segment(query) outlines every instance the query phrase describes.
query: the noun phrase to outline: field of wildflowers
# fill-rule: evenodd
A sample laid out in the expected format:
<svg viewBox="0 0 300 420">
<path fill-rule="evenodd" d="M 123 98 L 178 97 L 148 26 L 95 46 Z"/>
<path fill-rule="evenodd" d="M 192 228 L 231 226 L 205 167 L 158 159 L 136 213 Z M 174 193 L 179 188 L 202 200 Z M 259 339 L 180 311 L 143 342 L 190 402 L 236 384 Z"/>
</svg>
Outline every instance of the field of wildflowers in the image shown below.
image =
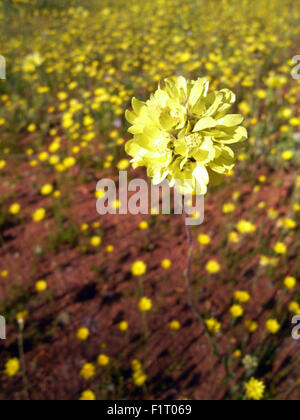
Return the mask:
<svg viewBox="0 0 300 420">
<path fill-rule="evenodd" d="M 291 400 L 300 398 L 300 341 L 292 337 L 293 317 L 300 314 L 300 78 L 294 57 L 300 54 L 300 3 L 288 0 L 91 0 L 2 0 L 0 7 L 0 53 L 6 76 L 0 80 L 0 313 L 6 320 L 6 340 L 0 340 L 0 400 L 131 400 Z M 193 178 L 192 193 L 196 184 L 205 196 L 205 223 L 186 229 L 183 215 L 161 215 L 152 207 L 147 215 L 97 214 L 96 203 L 106 192 L 96 190 L 97 182 L 105 177 L 118 181 L 119 171 L 128 171 L 128 178 L 159 181 Z M 116 214 L 121 202 L 114 200 Z"/>
</svg>

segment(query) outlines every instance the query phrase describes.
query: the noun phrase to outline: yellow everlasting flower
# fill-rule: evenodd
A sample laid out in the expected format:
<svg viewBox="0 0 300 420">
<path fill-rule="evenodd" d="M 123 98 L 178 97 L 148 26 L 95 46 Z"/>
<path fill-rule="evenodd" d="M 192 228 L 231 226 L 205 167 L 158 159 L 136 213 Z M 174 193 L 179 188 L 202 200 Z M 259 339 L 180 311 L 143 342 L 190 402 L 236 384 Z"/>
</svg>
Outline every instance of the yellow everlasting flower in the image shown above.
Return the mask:
<svg viewBox="0 0 300 420">
<path fill-rule="evenodd" d="M 16 203 L 15 203 L 11 205 L 9 209 L 9 213 L 13 215 L 17 215 L 20 212 L 21 208 L 20 204 Z"/>
<path fill-rule="evenodd" d="M 103 354 L 100 354 L 97 359 L 97 364 L 100 366 L 104 367 L 108 365 L 110 361 L 109 357 Z"/>
<path fill-rule="evenodd" d="M 276 319 L 268 319 L 266 323 L 266 328 L 270 333 L 276 335 L 280 328 L 280 325 Z"/>
<path fill-rule="evenodd" d="M 83 327 L 79 329 L 78 330 L 76 336 L 78 340 L 83 341 L 85 341 L 89 338 L 90 334 L 90 333 L 88 329 L 89 328 Z"/>
<path fill-rule="evenodd" d="M 82 368 L 80 372 L 80 376 L 84 378 L 86 380 L 88 380 L 94 377 L 96 372 L 95 366 L 94 365 L 90 363 L 86 363 Z"/>
<path fill-rule="evenodd" d="M 209 235 L 205 234 L 200 234 L 198 237 L 198 241 L 200 245 L 209 245 L 211 241 L 211 237 Z"/>
<path fill-rule="evenodd" d="M 176 320 L 173 321 L 169 323 L 169 327 L 171 331 L 176 332 L 180 330 L 181 326 L 180 322 Z"/>
<path fill-rule="evenodd" d="M 36 291 L 38 292 L 42 292 L 46 290 L 47 288 L 47 282 L 44 280 L 40 280 L 36 282 L 35 287 Z"/>
<path fill-rule="evenodd" d="M 245 220 L 240 220 L 237 225 L 237 230 L 242 234 L 250 234 L 255 232 L 257 227 L 250 222 Z"/>
<path fill-rule="evenodd" d="M 79 399 L 81 401 L 95 401 L 96 399 L 96 397 L 93 391 L 89 390 L 84 390 L 86 391 L 83 391 Z"/>
<path fill-rule="evenodd" d="M 243 308 L 241 307 L 243 306 L 237 305 L 233 305 L 230 309 L 230 311 L 231 315 L 235 318 L 239 318 L 243 316 L 244 312 Z"/>
<path fill-rule="evenodd" d="M 284 279 L 284 285 L 289 289 L 293 289 L 296 285 L 296 279 L 294 277 L 288 276 Z"/>
<path fill-rule="evenodd" d="M 221 268 L 218 262 L 214 260 L 210 260 L 206 265 L 206 271 L 210 274 L 215 274 L 219 272 Z"/>
<path fill-rule="evenodd" d="M 164 259 L 161 263 L 161 267 L 166 270 L 170 269 L 172 264 L 172 262 L 168 259 Z"/>
<path fill-rule="evenodd" d="M 265 386 L 263 382 L 258 380 L 254 378 L 252 378 L 245 384 L 246 392 L 246 396 L 248 399 L 255 400 L 260 400 L 263 398 L 265 390 Z"/>
<path fill-rule="evenodd" d="M 287 250 L 287 246 L 283 243 L 281 242 L 277 242 L 274 246 L 273 248 L 276 253 L 280 255 L 282 255 L 286 254 Z"/>
<path fill-rule="evenodd" d="M 90 241 L 90 245 L 93 247 L 99 247 L 97 246 L 101 245 L 102 241 L 101 237 L 97 236 L 93 236 L 95 237 L 92 237 Z"/>
<path fill-rule="evenodd" d="M 20 363 L 18 359 L 17 358 L 13 358 L 13 359 L 8 360 L 6 364 L 5 363 L 5 368 L 4 372 L 6 376 L 11 377 L 15 376 L 19 371 L 20 369 Z"/>
<path fill-rule="evenodd" d="M 250 300 L 250 296 L 248 292 L 244 291 L 236 291 L 234 295 L 235 300 L 236 300 L 241 303 L 246 303 Z"/>
<path fill-rule="evenodd" d="M 128 323 L 127 321 L 123 321 L 119 323 L 119 329 L 120 331 L 125 332 L 127 331 L 129 326 L 128 327 Z"/>
<path fill-rule="evenodd" d="M 215 184 L 220 183 L 222 177 L 233 169 L 235 161 L 235 151 L 237 144 L 247 139 L 247 130 L 240 125 L 244 118 L 238 114 L 226 114 L 235 102 L 235 96 L 231 91 L 226 89 L 209 92 L 209 81 L 205 78 L 200 78 L 196 81 L 187 80 L 183 77 L 165 79 L 147 102 L 141 102 L 133 97 L 132 104 L 133 111 L 126 111 L 126 118 L 132 125 L 128 130 L 135 137 L 126 144 L 126 152 L 133 157 L 131 162 L 134 168 L 146 165 L 148 175 L 156 186 L 166 179 L 181 192 L 185 194 L 206 194 L 209 182 Z"/>
<path fill-rule="evenodd" d="M 139 308 L 141 312 L 147 312 L 151 310 L 152 308 L 152 303 L 151 299 L 149 299 L 145 297 L 143 297 L 139 302 Z"/>
<path fill-rule="evenodd" d="M 39 223 L 37 222 L 41 222 L 45 218 L 46 214 L 46 210 L 43 208 L 39 208 L 41 209 L 37 209 L 33 214 L 32 217 L 33 221 Z"/>
<path fill-rule="evenodd" d="M 221 325 L 219 321 L 214 318 L 210 318 L 205 321 L 207 327 L 209 331 L 210 332 L 214 334 L 218 334 L 219 333 L 221 329 Z"/>
<path fill-rule="evenodd" d="M 131 268 L 131 272 L 133 275 L 134 276 L 139 277 L 145 274 L 147 269 L 147 268 L 146 264 L 142 261 L 138 261 L 134 263 Z"/>
</svg>

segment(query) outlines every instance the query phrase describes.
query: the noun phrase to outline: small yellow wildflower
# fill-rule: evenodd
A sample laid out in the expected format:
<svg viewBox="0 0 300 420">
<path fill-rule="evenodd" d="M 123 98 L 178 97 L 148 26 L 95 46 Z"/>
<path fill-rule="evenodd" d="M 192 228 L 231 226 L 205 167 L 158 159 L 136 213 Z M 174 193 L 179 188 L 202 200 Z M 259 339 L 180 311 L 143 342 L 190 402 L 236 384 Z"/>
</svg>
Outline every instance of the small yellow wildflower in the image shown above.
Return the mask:
<svg viewBox="0 0 300 420">
<path fill-rule="evenodd" d="M 126 332 L 128 329 L 129 328 L 128 323 L 127 321 L 123 321 L 119 323 L 119 330 L 123 332 Z"/>
<path fill-rule="evenodd" d="M 217 261 L 213 260 L 210 260 L 206 265 L 206 271 L 210 274 L 217 274 L 221 269 L 220 265 Z"/>
<path fill-rule="evenodd" d="M 151 310 L 152 308 L 152 303 L 151 299 L 144 297 L 139 301 L 139 305 L 138 305 L 141 312 L 147 312 Z"/>
<path fill-rule="evenodd" d="M 46 215 L 46 210 L 44 208 L 40 208 L 38 209 L 33 213 L 32 217 L 33 221 L 37 223 L 43 221 Z"/>
<path fill-rule="evenodd" d="M 199 244 L 205 246 L 205 245 L 209 245 L 211 242 L 211 237 L 209 235 L 205 234 L 201 234 L 198 236 L 198 240 Z"/>
<path fill-rule="evenodd" d="M 79 399 L 81 401 L 95 401 L 96 399 L 96 397 L 93 391 L 89 390 L 84 390 L 86 391 L 83 391 Z"/>
<path fill-rule="evenodd" d="M 110 361 L 110 358 L 104 354 L 100 354 L 97 359 L 97 364 L 102 367 L 104 367 L 108 365 Z"/>
<path fill-rule="evenodd" d="M 266 323 L 266 328 L 270 333 L 276 335 L 280 328 L 280 325 L 276 319 L 268 319 Z"/>
<path fill-rule="evenodd" d="M 230 309 L 230 311 L 231 315 L 235 318 L 239 318 L 243 316 L 244 312 L 243 308 L 241 307 L 243 306 L 237 305 L 233 305 Z"/>
<path fill-rule="evenodd" d="M 47 287 L 47 282 L 44 280 L 40 280 L 36 282 L 35 287 L 36 291 L 39 292 L 43 292 L 47 289 L 48 285 Z"/>
<path fill-rule="evenodd" d="M 221 325 L 219 321 L 218 320 L 214 318 L 210 318 L 205 321 L 207 327 L 209 331 L 210 332 L 214 334 L 218 334 L 219 333 L 221 329 Z"/>
<path fill-rule="evenodd" d="M 171 268 L 172 264 L 172 262 L 168 259 L 164 259 L 163 261 L 162 259 L 161 266 L 164 270 L 169 270 Z"/>
<path fill-rule="evenodd" d="M 255 400 L 260 400 L 263 398 L 265 390 L 265 386 L 263 382 L 258 380 L 254 378 L 252 378 L 245 384 L 246 392 L 246 396 L 248 399 Z"/>
<path fill-rule="evenodd" d="M 249 293 L 245 291 L 236 291 L 234 295 L 235 300 L 236 300 L 241 303 L 247 303 L 249 301 L 251 297 Z"/>
<path fill-rule="evenodd" d="M 96 372 L 95 366 L 94 365 L 90 363 L 86 363 L 82 368 L 80 372 L 80 376 L 84 378 L 86 380 L 88 380 L 94 377 Z"/>
<path fill-rule="evenodd" d="M 274 245 L 273 249 L 277 254 L 282 255 L 286 254 L 287 250 L 287 246 L 283 243 L 282 242 L 278 242 Z"/>
<path fill-rule="evenodd" d="M 237 230 L 242 234 L 250 234 L 255 232 L 257 227 L 250 222 L 245 220 L 240 220 L 237 225 Z"/>
<path fill-rule="evenodd" d="M 171 331 L 176 332 L 180 330 L 181 326 L 180 322 L 176 320 L 173 321 L 169 323 L 169 327 Z"/>
<path fill-rule="evenodd" d="M 95 237 L 92 237 L 90 241 L 90 245 L 93 247 L 97 247 L 101 245 L 102 241 L 102 238 L 98 236 L 93 236 Z"/>
<path fill-rule="evenodd" d="M 8 360 L 5 365 L 5 369 L 4 372 L 6 376 L 11 377 L 15 376 L 20 370 L 20 363 L 18 359 L 17 358 L 13 358 L 9 360 Z"/>
<path fill-rule="evenodd" d="M 20 212 L 21 208 L 20 204 L 16 203 L 15 203 L 11 205 L 9 209 L 9 213 L 12 215 L 16 215 Z"/>
<path fill-rule="evenodd" d="M 147 270 L 147 268 L 146 264 L 142 261 L 137 261 L 132 265 L 131 270 L 131 272 L 133 276 L 139 277 L 145 274 Z"/>
<path fill-rule="evenodd" d="M 88 329 L 89 328 L 83 327 L 79 329 L 78 330 L 76 336 L 78 340 L 83 341 L 85 341 L 89 338 L 90 334 L 90 333 Z"/>
<path fill-rule="evenodd" d="M 284 279 L 284 285 L 289 289 L 293 289 L 296 285 L 296 279 L 294 277 L 288 276 Z"/>
</svg>

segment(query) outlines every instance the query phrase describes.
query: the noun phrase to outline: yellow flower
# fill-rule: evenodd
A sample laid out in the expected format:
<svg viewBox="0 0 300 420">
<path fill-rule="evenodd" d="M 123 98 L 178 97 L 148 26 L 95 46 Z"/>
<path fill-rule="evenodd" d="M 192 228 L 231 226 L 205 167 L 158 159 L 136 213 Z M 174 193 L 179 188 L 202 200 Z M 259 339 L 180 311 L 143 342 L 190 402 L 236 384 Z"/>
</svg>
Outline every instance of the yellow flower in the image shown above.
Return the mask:
<svg viewBox="0 0 300 420">
<path fill-rule="evenodd" d="M 106 194 L 107 193 L 103 190 L 100 190 L 95 192 L 95 197 L 96 199 L 100 199 L 104 197 Z"/>
<path fill-rule="evenodd" d="M 13 358 L 13 359 L 8 360 L 5 365 L 5 369 L 4 372 L 6 376 L 11 377 L 15 376 L 20 370 L 20 363 L 18 359 L 17 358 Z"/>
<path fill-rule="evenodd" d="M 32 217 L 33 221 L 39 223 L 37 222 L 41 222 L 45 218 L 46 214 L 46 210 L 44 208 L 40 208 L 38 209 L 33 213 Z"/>
<path fill-rule="evenodd" d="M 240 220 L 237 225 L 237 230 L 242 234 L 250 234 L 255 232 L 257 227 L 250 222 L 245 220 Z"/>
<path fill-rule="evenodd" d="M 239 318 L 243 316 L 244 312 L 243 308 L 239 305 L 234 305 L 230 308 L 230 311 L 231 315 L 235 318 Z"/>
<path fill-rule="evenodd" d="M 16 203 L 15 203 L 11 205 L 9 209 L 9 213 L 13 215 L 17 215 L 20 212 L 21 208 L 20 204 Z"/>
<path fill-rule="evenodd" d="M 4 169 L 6 165 L 6 161 L 4 160 L 0 160 L 0 170 Z"/>
<path fill-rule="evenodd" d="M 100 354 L 97 359 L 97 364 L 100 366 L 104 367 L 108 365 L 110 361 L 109 357 L 103 354 Z"/>
<path fill-rule="evenodd" d="M 288 289 L 292 289 L 296 286 L 296 282 L 297 283 L 295 278 L 293 277 L 287 276 L 284 280 L 284 284 Z"/>
<path fill-rule="evenodd" d="M 193 193 L 206 194 L 209 182 L 215 184 L 220 182 L 223 176 L 233 169 L 235 161 L 235 151 L 237 144 L 247 139 L 247 130 L 240 125 L 243 120 L 243 116 L 236 114 L 225 115 L 235 102 L 235 96 L 231 91 L 226 89 L 209 92 L 209 80 L 204 78 L 193 81 L 187 80 L 183 77 L 165 79 L 147 102 L 141 102 L 133 97 L 132 104 L 133 111 L 126 111 L 126 118 L 132 125 L 128 131 L 134 135 L 133 139 L 126 143 L 126 152 L 133 157 L 132 161 L 133 167 L 146 166 L 148 175 L 156 186 L 166 179 L 181 192 L 185 194 Z"/>
<path fill-rule="evenodd" d="M 226 203 L 225 205 L 224 203 L 222 210 L 224 214 L 226 214 L 234 212 L 235 208 L 235 205 L 232 203 Z"/>
<path fill-rule="evenodd" d="M 139 305 L 138 305 L 141 312 L 147 312 L 151 310 L 152 308 L 152 303 L 151 299 L 149 299 L 145 297 L 144 297 L 139 301 Z"/>
<path fill-rule="evenodd" d="M 171 331 L 176 332 L 180 330 L 181 326 L 180 322 L 175 320 L 169 323 L 169 327 Z"/>
<path fill-rule="evenodd" d="M 239 243 L 240 239 L 239 235 L 235 232 L 233 231 L 234 232 L 230 232 L 228 235 L 228 241 L 231 243 Z"/>
<path fill-rule="evenodd" d="M 114 250 L 114 246 L 110 245 L 109 244 L 106 248 L 106 252 L 108 253 L 112 253 Z"/>
<path fill-rule="evenodd" d="M 123 321 L 119 323 L 119 330 L 123 332 L 126 332 L 128 329 L 129 328 L 128 323 L 127 321 Z"/>
<path fill-rule="evenodd" d="M 246 392 L 246 397 L 249 399 L 258 401 L 263 399 L 264 394 L 265 390 L 265 386 L 263 382 L 258 380 L 254 378 L 252 378 L 245 384 Z"/>
<path fill-rule="evenodd" d="M 89 328 L 83 327 L 79 329 L 78 330 L 76 336 L 78 340 L 83 341 L 85 341 L 89 338 L 90 334 L 90 333 L 88 329 Z"/>
<path fill-rule="evenodd" d="M 147 380 L 147 375 L 141 370 L 137 370 L 139 371 L 134 372 L 133 377 L 133 381 L 136 387 L 142 387 L 145 383 Z"/>
<path fill-rule="evenodd" d="M 139 229 L 142 230 L 147 230 L 149 227 L 148 223 L 145 221 L 141 222 L 139 225 Z"/>
<path fill-rule="evenodd" d="M 221 325 L 219 321 L 214 318 L 210 318 L 205 321 L 207 327 L 209 331 L 210 332 L 214 334 L 218 334 L 219 333 L 221 329 Z"/>
<path fill-rule="evenodd" d="M 27 310 L 25 310 L 16 314 L 16 320 L 19 321 L 23 321 L 23 322 L 27 319 L 28 315 L 29 315 Z"/>
<path fill-rule="evenodd" d="M 289 150 L 285 151 L 282 154 L 282 158 L 287 161 L 291 160 L 293 157 L 293 152 Z"/>
<path fill-rule="evenodd" d="M 131 364 L 131 367 L 134 372 L 141 371 L 142 371 L 142 365 L 140 361 L 136 359 L 134 359 Z"/>
<path fill-rule="evenodd" d="M 86 380 L 88 380 L 94 377 L 96 372 L 95 366 L 94 365 L 90 363 L 86 363 L 82 368 L 80 372 L 80 376 L 84 378 Z"/>
<path fill-rule="evenodd" d="M 79 399 L 81 401 L 95 401 L 96 399 L 96 397 L 93 391 L 89 390 L 85 390 L 87 391 L 83 391 Z"/>
<path fill-rule="evenodd" d="M 134 263 L 131 268 L 131 272 L 133 276 L 139 277 L 145 274 L 147 269 L 147 268 L 146 264 L 142 261 L 138 261 Z"/>
<path fill-rule="evenodd" d="M 291 303 L 290 301 L 289 307 L 289 311 L 296 314 L 300 311 L 300 305 L 296 302 L 292 301 Z"/>
<path fill-rule="evenodd" d="M 127 170 L 130 164 L 129 160 L 127 159 L 122 159 L 124 160 L 119 161 L 117 165 L 117 168 L 119 171 L 123 171 Z"/>
<path fill-rule="evenodd" d="M 36 291 L 39 292 L 43 292 L 47 289 L 48 285 L 47 287 L 47 282 L 44 280 L 40 280 L 36 282 L 35 287 Z"/>
<path fill-rule="evenodd" d="M 286 254 L 287 250 L 287 248 L 285 244 L 281 242 L 277 242 L 274 246 L 273 249 L 277 254 L 282 255 Z"/>
<path fill-rule="evenodd" d="M 290 218 L 285 218 L 287 219 L 284 219 L 283 223 L 283 227 L 287 229 L 295 229 L 297 225 L 297 224 L 294 220 Z"/>
<path fill-rule="evenodd" d="M 218 262 L 214 260 L 210 260 L 206 265 L 206 271 L 210 274 L 215 274 L 219 272 L 221 268 Z"/>
<path fill-rule="evenodd" d="M 245 326 L 248 331 L 248 332 L 253 333 L 258 329 L 258 325 L 257 322 L 249 320 L 245 321 Z"/>
<path fill-rule="evenodd" d="M 63 160 L 63 166 L 68 169 L 69 168 L 73 167 L 76 163 L 76 159 L 73 157 L 68 157 Z"/>
<path fill-rule="evenodd" d="M 46 162 L 48 160 L 49 156 L 50 155 L 46 152 L 43 152 L 38 155 L 38 160 L 39 158 L 40 162 Z"/>
<path fill-rule="evenodd" d="M 9 273 L 9 271 L 7 270 L 2 270 L 1 273 L 1 277 L 5 278 L 8 277 Z"/>
<path fill-rule="evenodd" d="M 168 259 L 164 259 L 161 263 L 161 267 L 166 270 L 170 269 L 172 264 L 172 262 Z"/>
<path fill-rule="evenodd" d="M 250 300 L 250 296 L 248 292 L 244 291 L 236 291 L 234 295 L 235 300 L 236 300 L 241 303 L 246 303 Z"/>
<path fill-rule="evenodd" d="M 93 236 L 95 237 L 92 237 L 90 241 L 90 245 L 93 247 L 97 247 L 101 245 L 102 241 L 101 237 L 97 236 Z"/>
<path fill-rule="evenodd" d="M 36 131 L 36 125 L 34 124 L 30 124 L 27 129 L 29 130 L 27 131 L 31 133 Z"/>
<path fill-rule="evenodd" d="M 233 354 L 236 359 L 239 359 L 242 355 L 242 351 L 238 349 L 236 350 L 235 350 Z"/>
<path fill-rule="evenodd" d="M 89 229 L 89 225 L 87 223 L 83 223 L 85 224 L 82 224 L 80 228 L 82 232 L 85 232 Z"/>
<path fill-rule="evenodd" d="M 210 244 L 211 242 L 211 237 L 209 235 L 205 234 L 200 234 L 198 237 L 198 241 L 200 245 L 205 245 L 203 246 Z"/>
<path fill-rule="evenodd" d="M 266 328 L 270 333 L 276 335 L 280 328 L 280 325 L 276 319 L 268 319 L 266 323 Z"/>
</svg>

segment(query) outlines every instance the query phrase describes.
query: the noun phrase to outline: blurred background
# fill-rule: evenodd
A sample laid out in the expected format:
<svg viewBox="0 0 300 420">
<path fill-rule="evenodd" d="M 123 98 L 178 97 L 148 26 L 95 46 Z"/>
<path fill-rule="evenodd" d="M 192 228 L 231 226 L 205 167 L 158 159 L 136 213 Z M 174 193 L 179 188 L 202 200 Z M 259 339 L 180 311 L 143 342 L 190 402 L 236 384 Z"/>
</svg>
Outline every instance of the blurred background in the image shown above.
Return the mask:
<svg viewBox="0 0 300 420">
<path fill-rule="evenodd" d="M 300 314 L 299 268 L 300 174 L 300 97 L 295 56 L 299 55 L 300 3 L 288 0 L 143 0 L 88 0 L 1 0 L 0 54 L 6 62 L 6 79 L 0 80 L 0 312 L 7 322 L 7 340 L 0 340 L 0 400 L 97 399 L 205 399 L 220 400 L 267 399 L 276 400 L 299 399 L 299 341 L 292 339 L 292 317 Z M 117 179 L 119 170 L 128 170 L 131 178 L 146 177 L 145 169 L 132 170 L 123 146 L 130 137 L 124 116 L 133 96 L 145 101 L 161 79 L 181 75 L 188 78 L 209 77 L 212 89 L 230 88 L 238 98 L 232 112 L 244 114 L 249 140 L 238 157 L 236 167 L 219 187 L 211 188 L 205 200 L 205 222 L 193 230 L 195 244 L 192 268 L 192 290 L 199 317 L 189 307 L 184 273 L 189 255 L 184 222 L 181 216 L 148 215 L 101 216 L 96 212 L 97 181 L 103 178 Z"/>
</svg>

